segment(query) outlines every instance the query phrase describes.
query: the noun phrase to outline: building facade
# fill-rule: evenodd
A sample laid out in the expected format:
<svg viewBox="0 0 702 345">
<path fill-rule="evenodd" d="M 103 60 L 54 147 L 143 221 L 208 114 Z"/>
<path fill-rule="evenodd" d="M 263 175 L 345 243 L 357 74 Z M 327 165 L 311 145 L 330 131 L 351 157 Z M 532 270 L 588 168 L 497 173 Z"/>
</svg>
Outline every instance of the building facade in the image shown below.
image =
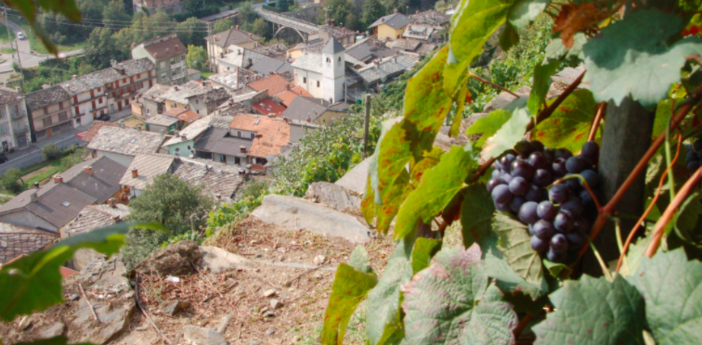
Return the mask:
<svg viewBox="0 0 702 345">
<path fill-rule="evenodd" d="M 29 122 L 33 142 L 51 137 L 53 134 L 74 128 L 71 107 L 71 95 L 59 85 L 57 85 L 31 93 L 26 96 L 26 103 L 29 114 Z"/>
<path fill-rule="evenodd" d="M 156 82 L 165 85 L 179 85 L 187 82 L 187 67 L 185 62 L 187 53 L 187 49 L 178 38 L 176 33 L 173 33 L 143 42 L 133 47 L 131 52 L 134 59 L 148 58 L 155 66 L 155 72 Z"/>
<path fill-rule="evenodd" d="M 337 40 L 332 38 L 328 42 L 323 48 L 321 53 L 307 52 L 300 56 L 292 65 L 294 68 L 295 84 L 303 88 L 316 98 L 321 98 L 331 103 L 335 103 L 345 99 L 345 52 L 344 48 Z"/>
<path fill-rule="evenodd" d="M 10 149 L 26 147 L 31 140 L 30 135 L 28 116 L 26 108 L 25 99 L 20 90 L 13 90 L 0 86 L 0 149 L 4 152 L 8 152 Z"/>
</svg>

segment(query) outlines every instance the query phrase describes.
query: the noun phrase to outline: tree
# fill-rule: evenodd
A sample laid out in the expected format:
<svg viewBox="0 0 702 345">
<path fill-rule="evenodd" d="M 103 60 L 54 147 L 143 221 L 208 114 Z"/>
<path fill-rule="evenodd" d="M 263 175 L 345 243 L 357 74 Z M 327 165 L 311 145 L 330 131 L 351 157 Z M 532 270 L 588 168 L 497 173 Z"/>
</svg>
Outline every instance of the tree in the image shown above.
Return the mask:
<svg viewBox="0 0 702 345">
<path fill-rule="evenodd" d="M 204 47 L 191 45 L 188 48 L 188 52 L 186 56 L 186 62 L 188 67 L 203 71 L 207 69 L 209 65 L 208 60 L 208 55 Z"/>
<path fill-rule="evenodd" d="M 42 148 L 41 153 L 43 159 L 46 160 L 53 160 L 61 157 L 61 150 L 53 143 L 49 143 Z"/>
<path fill-rule="evenodd" d="M 103 22 L 105 26 L 113 30 L 116 30 L 130 22 L 131 16 L 124 11 L 124 3 L 120 0 L 110 0 L 106 5 L 102 12 Z"/>
<path fill-rule="evenodd" d="M 366 0 L 362 7 L 361 20 L 362 25 L 367 28 L 374 22 L 386 14 L 386 10 L 382 3 L 378 0 Z"/>
<path fill-rule="evenodd" d="M 130 202 L 131 213 L 128 217 L 129 221 L 144 223 L 154 222 L 162 225 L 170 232 L 167 233 L 136 229 L 131 229 L 128 234 L 128 244 L 124 251 L 125 261 L 130 265 L 135 265 L 170 237 L 181 235 L 192 229 L 197 230 L 206 225 L 206 217 L 214 204 L 208 196 L 203 195 L 201 186 L 194 185 L 187 181 L 180 180 L 177 176 L 170 174 L 164 174 L 154 178 L 153 182 L 144 189 L 140 196 Z"/>
<path fill-rule="evenodd" d="M 118 44 L 113 36 L 112 31 L 108 28 L 99 27 L 94 29 L 91 33 L 86 43 L 85 54 L 85 59 L 93 66 L 98 69 L 102 69 L 110 66 L 112 60 L 121 61 L 128 58 L 130 50 L 120 50 Z"/>
<path fill-rule="evenodd" d="M 212 31 L 213 33 L 217 33 L 229 30 L 234 26 L 233 20 L 229 18 L 225 19 L 222 19 L 215 21 Z"/>
<path fill-rule="evenodd" d="M 277 0 L 276 3 L 276 8 L 282 12 L 287 12 L 289 8 L 289 5 L 287 0 Z"/>
<path fill-rule="evenodd" d="M 261 37 L 270 37 L 271 33 L 270 32 L 270 27 L 268 23 L 262 18 L 257 18 L 253 23 L 251 26 L 251 32 Z"/>
<path fill-rule="evenodd" d="M 258 17 L 257 13 L 253 10 L 252 5 L 255 3 L 252 1 L 247 1 L 242 4 L 239 8 L 239 13 L 236 18 L 240 21 L 239 24 L 241 25 L 253 23 Z"/>
<path fill-rule="evenodd" d="M 206 33 L 207 28 L 205 23 L 194 17 L 190 17 L 185 21 L 177 24 L 176 28 L 178 32 L 178 36 L 182 43 L 187 46 L 192 45 L 203 46 L 206 44 L 205 39 Z"/>
<path fill-rule="evenodd" d="M 343 23 L 347 16 L 354 11 L 353 5 L 351 1 L 345 0 L 329 0 L 324 8 L 327 14 L 327 18 L 337 24 Z"/>
<path fill-rule="evenodd" d="M 344 22 L 344 27 L 351 30 L 361 30 L 361 24 L 359 21 L 357 16 L 353 13 L 349 13 L 346 17 Z"/>
<path fill-rule="evenodd" d="M 385 0 L 384 2 L 384 6 L 386 14 L 392 14 L 396 10 L 400 13 L 405 13 L 406 11 L 406 5 L 400 0 Z"/>
<path fill-rule="evenodd" d="M 22 189 L 23 183 L 21 179 L 22 175 L 19 169 L 15 168 L 9 168 L 5 173 L 0 181 L 3 188 L 13 193 L 19 193 Z"/>
<path fill-rule="evenodd" d="M 184 8 L 187 13 L 194 14 L 201 10 L 204 6 L 204 1 L 202 0 L 185 0 L 184 3 Z"/>
</svg>

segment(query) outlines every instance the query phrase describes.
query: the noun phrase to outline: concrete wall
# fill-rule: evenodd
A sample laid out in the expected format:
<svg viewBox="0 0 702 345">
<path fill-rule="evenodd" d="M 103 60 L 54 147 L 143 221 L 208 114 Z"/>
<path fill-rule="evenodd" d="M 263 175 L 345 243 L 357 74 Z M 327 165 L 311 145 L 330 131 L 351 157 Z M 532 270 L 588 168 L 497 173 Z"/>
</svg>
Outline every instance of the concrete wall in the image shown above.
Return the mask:
<svg viewBox="0 0 702 345">
<path fill-rule="evenodd" d="M 188 158 L 191 154 L 195 155 L 195 152 L 193 148 L 194 143 L 193 140 L 189 140 L 183 142 L 166 147 L 168 151 L 168 154 L 173 155 L 175 155 L 177 148 L 181 157 L 183 157 Z"/>
<path fill-rule="evenodd" d="M 302 86 L 302 87 L 316 98 L 322 98 L 324 95 L 323 87 L 322 74 L 312 72 L 304 70 L 299 69 L 295 69 L 295 75 L 296 85 Z"/>
<path fill-rule="evenodd" d="M 402 35 L 406 26 L 397 30 L 386 24 L 382 24 L 377 27 L 377 38 L 379 39 L 390 38 L 391 40 L 395 40 L 401 38 Z"/>
</svg>

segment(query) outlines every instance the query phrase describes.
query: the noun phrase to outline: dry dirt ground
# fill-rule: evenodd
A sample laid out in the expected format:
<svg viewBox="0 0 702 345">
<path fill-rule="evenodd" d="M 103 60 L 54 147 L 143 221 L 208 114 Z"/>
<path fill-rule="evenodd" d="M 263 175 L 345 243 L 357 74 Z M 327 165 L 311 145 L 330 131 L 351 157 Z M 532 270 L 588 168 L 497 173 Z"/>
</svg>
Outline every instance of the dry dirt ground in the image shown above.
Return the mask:
<svg viewBox="0 0 702 345">
<path fill-rule="evenodd" d="M 138 293 L 142 305 L 159 329 L 171 344 L 188 344 L 183 337 L 183 327 L 187 325 L 216 328 L 229 317 L 223 336 L 230 345 L 279 344 L 319 344 L 318 338 L 334 275 L 334 266 L 346 261 L 355 246 L 346 240 L 318 235 L 305 230 L 287 230 L 263 223 L 251 216 L 235 226 L 222 230 L 205 244 L 219 247 L 249 259 L 251 266 L 216 274 L 208 273 L 206 269 L 195 274 L 181 277 L 179 282 L 173 282 L 155 274 L 141 277 Z M 38 338 L 40 330 L 57 321 L 63 320 L 77 308 L 78 303 L 71 302 L 51 308 L 44 313 L 31 316 L 32 326 L 19 325 L 21 320 L 0 325 L 0 334 L 12 333 L 10 337 L 3 336 L 6 344 Z M 129 319 L 125 332 L 108 343 L 131 345 L 166 343 L 136 307 Z M 365 246 L 371 257 L 371 266 L 378 272 L 384 267 L 393 247 L 389 235 L 370 240 Z M 345 344 L 363 344 L 365 331 L 362 327 L 363 307 L 360 307 L 350 324 Z M 162 311 L 166 303 L 174 300 L 188 301 L 191 305 L 171 317 Z M 80 294 L 75 284 L 71 285 L 70 280 L 63 295 L 67 298 L 75 293 Z M 69 332 L 69 340 L 81 340 L 80 335 Z M 90 291 L 85 291 L 94 303 L 98 300 Z M 319 261 L 324 256 L 323 265 L 316 265 L 315 258 Z M 274 295 L 266 297 L 264 292 L 276 291 Z M 277 300 L 280 304 L 275 308 L 272 301 Z"/>
</svg>

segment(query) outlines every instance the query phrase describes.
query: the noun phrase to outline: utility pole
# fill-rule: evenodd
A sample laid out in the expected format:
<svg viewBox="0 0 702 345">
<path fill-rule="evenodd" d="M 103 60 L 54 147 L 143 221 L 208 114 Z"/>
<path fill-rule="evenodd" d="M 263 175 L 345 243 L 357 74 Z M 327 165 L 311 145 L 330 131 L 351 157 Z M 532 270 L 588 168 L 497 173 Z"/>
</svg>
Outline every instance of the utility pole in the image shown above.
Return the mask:
<svg viewBox="0 0 702 345">
<path fill-rule="evenodd" d="M 370 112 L 370 107 L 371 95 L 369 92 L 365 97 L 365 117 L 364 121 L 363 144 L 363 150 L 364 158 L 365 158 L 367 154 L 368 142 L 369 128 Z"/>
<path fill-rule="evenodd" d="M 214 50 L 214 43 L 212 35 L 212 25 L 211 21 L 206 23 L 207 27 L 208 39 L 207 50 L 209 65 L 211 72 L 215 72 L 214 59 L 215 58 L 212 53 L 215 51 Z M 211 54 L 210 50 L 213 50 Z"/>
</svg>

